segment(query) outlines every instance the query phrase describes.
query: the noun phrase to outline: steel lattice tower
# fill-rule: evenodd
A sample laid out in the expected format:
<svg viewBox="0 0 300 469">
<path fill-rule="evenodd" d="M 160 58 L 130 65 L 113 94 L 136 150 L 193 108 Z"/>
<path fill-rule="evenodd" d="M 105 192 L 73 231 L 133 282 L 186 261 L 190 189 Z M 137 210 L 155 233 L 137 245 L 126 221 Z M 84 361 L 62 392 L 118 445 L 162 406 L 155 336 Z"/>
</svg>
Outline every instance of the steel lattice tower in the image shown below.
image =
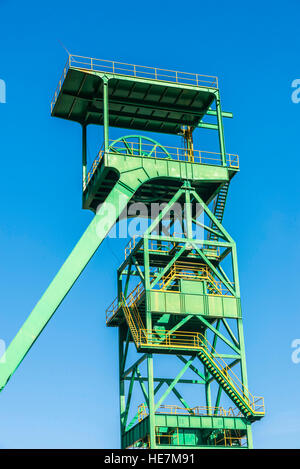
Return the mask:
<svg viewBox="0 0 300 469">
<path fill-rule="evenodd" d="M 223 118 L 233 117 L 231 113 L 222 111 L 217 77 L 206 76 L 119 63 L 70 55 L 51 104 L 51 115 L 80 123 L 82 128 L 83 207 L 96 213 L 91 223 L 7 350 L 5 360 L 0 367 L 0 388 L 3 388 L 110 230 L 133 204 L 143 208 L 144 231 L 140 237 L 133 237 L 125 249 L 124 260 L 117 272 L 117 296 L 106 312 L 107 327 L 118 327 L 121 447 L 162 448 L 252 447 L 251 424 L 265 415 L 263 398 L 253 396 L 248 389 L 236 246 L 235 242 L 222 224 L 224 209 L 231 180 L 239 170 L 238 156 L 225 153 Z M 88 173 L 87 168 L 87 127 L 90 123 L 103 126 L 103 145 Z M 195 149 L 192 132 L 199 128 L 217 131 L 219 145 L 218 152 Z M 165 146 L 142 133 L 151 132 L 184 137 L 182 148 Z M 111 141 L 109 135 L 109 127 L 129 129 L 130 134 Z"/>
</svg>

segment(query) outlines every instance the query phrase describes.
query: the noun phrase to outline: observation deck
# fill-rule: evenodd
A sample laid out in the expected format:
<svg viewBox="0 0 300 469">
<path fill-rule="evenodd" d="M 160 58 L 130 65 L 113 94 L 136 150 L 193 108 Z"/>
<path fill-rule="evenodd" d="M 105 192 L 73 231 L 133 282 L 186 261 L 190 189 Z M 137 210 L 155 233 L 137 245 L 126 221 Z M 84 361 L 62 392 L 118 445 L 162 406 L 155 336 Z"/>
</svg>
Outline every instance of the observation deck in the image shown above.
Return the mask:
<svg viewBox="0 0 300 469">
<path fill-rule="evenodd" d="M 69 56 L 51 103 L 51 115 L 80 123 L 83 130 L 83 208 L 90 209 L 95 212 L 99 204 L 103 203 L 123 173 L 133 172 L 140 168 L 143 173 L 149 175 L 149 181 L 141 186 L 132 199 L 132 202 L 150 203 L 154 200 L 165 201 L 176 192 L 183 179 L 190 179 L 202 198 L 206 203 L 213 198 L 220 186 L 229 182 L 239 168 L 239 160 L 237 155 L 225 153 L 222 122 L 222 117 L 232 117 L 232 113 L 221 112 L 217 77 L 135 65 L 73 55 Z M 193 148 L 191 152 L 185 148 L 163 146 L 149 138 L 131 134 L 116 141 L 109 140 L 109 127 L 168 134 L 182 135 L 183 128 L 190 128 L 192 132 L 195 128 L 200 127 L 218 130 L 220 143 L 220 153 Z M 87 170 L 86 153 L 86 128 L 89 124 L 104 125 L 104 142 L 95 159 L 90 170 Z M 217 124 L 204 122 L 203 118 L 207 115 L 217 118 Z M 216 109 L 211 108 L 215 101 Z"/>
<path fill-rule="evenodd" d="M 110 111 L 109 126 L 115 127 L 173 134 L 179 134 L 182 125 L 197 126 L 214 100 L 214 93 L 218 86 L 218 81 L 217 77 L 135 65 L 74 55 L 70 55 L 64 69 L 51 103 L 51 112 L 53 116 L 74 121 L 86 125 L 90 124 L 103 125 L 104 121 L 103 108 L 103 76 L 109 77 L 109 91 Z"/>
</svg>

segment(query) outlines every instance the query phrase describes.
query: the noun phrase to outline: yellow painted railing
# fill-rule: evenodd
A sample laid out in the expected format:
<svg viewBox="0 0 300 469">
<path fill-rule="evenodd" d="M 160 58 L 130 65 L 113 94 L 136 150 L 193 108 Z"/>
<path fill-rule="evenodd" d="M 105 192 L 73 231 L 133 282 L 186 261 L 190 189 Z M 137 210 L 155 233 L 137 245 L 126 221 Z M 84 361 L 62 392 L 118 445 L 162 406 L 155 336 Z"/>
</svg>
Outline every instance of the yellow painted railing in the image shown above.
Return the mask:
<svg viewBox="0 0 300 469">
<path fill-rule="evenodd" d="M 181 407 L 176 405 L 162 405 L 154 412 L 157 414 L 180 415 L 210 416 L 236 417 L 242 416 L 241 412 L 238 409 L 230 407 L 227 409 L 221 406 L 217 407 L 201 406 L 196 406 L 192 408 Z M 138 420 L 140 421 L 147 417 L 149 412 L 147 407 L 145 403 L 138 406 Z"/>
<path fill-rule="evenodd" d="M 206 280 L 208 288 L 208 296 L 232 296 L 228 289 L 219 281 L 214 278 L 211 273 L 208 266 L 205 264 L 189 263 L 184 263 L 177 261 L 172 266 L 167 275 L 163 276 L 161 280 L 158 283 L 158 289 L 154 291 L 160 291 L 180 293 L 178 284 L 172 285 L 172 282 L 177 279 L 196 280 L 201 281 Z M 140 281 L 128 295 L 126 298 L 126 303 L 128 307 L 135 305 L 145 292 L 143 283 Z M 120 307 L 120 303 L 116 297 L 106 310 L 106 322 L 107 324 L 118 311 Z M 125 249 L 125 255 L 133 249 L 137 243 L 136 238 L 133 238 Z M 154 277 L 154 272 L 151 276 L 152 280 Z M 234 287 L 234 282 L 230 284 Z"/>
<path fill-rule="evenodd" d="M 215 446 L 227 446 L 225 447 L 231 446 L 229 447 L 235 446 L 240 447 L 247 446 L 247 439 L 246 435 L 242 435 L 240 430 L 228 430 L 224 429 L 222 434 L 223 435 L 218 437 L 218 440 L 215 436 L 214 441 Z"/>
<path fill-rule="evenodd" d="M 196 280 L 206 280 L 208 284 L 209 295 L 219 296 L 223 296 L 232 295 L 228 289 L 228 288 L 223 285 L 222 282 L 216 280 L 213 276 L 209 268 L 206 264 L 189 263 L 185 263 L 178 261 L 172 265 L 167 275 L 161 278 L 161 291 L 170 291 L 175 288 L 171 285 L 173 281 L 177 279 Z M 234 285 L 231 281 L 231 285 L 234 286 Z M 179 287 L 175 287 L 178 289 Z"/>
<path fill-rule="evenodd" d="M 218 371 L 218 372 L 224 379 L 228 381 L 238 395 L 240 399 L 250 407 L 254 413 L 262 415 L 264 414 L 264 398 L 260 396 L 255 396 L 251 394 L 247 387 L 243 384 L 238 376 L 234 373 L 232 369 L 214 349 L 203 334 L 196 332 L 189 332 L 175 331 L 177 332 L 158 330 L 150 330 L 144 329 L 137 332 L 137 342 L 138 346 L 148 346 L 162 348 L 182 349 L 185 348 L 193 350 L 198 350 L 204 353 Z"/>
<path fill-rule="evenodd" d="M 247 405 L 257 415 L 264 415 L 265 410 L 264 405 L 264 398 L 259 396 L 252 395 L 248 389 L 225 361 L 215 350 L 204 335 L 198 332 L 184 331 L 150 330 L 145 328 L 135 301 L 129 306 L 123 296 L 122 304 L 127 323 L 131 331 L 133 339 L 138 349 L 141 346 L 163 348 L 197 350 L 205 355 L 217 371 L 219 375 L 230 384 L 241 401 Z"/>
<path fill-rule="evenodd" d="M 177 428 L 173 429 L 168 433 L 164 433 L 160 431 L 156 427 L 155 432 L 156 438 L 156 442 L 159 446 L 160 444 L 165 445 L 179 445 L 179 429 Z"/>
</svg>

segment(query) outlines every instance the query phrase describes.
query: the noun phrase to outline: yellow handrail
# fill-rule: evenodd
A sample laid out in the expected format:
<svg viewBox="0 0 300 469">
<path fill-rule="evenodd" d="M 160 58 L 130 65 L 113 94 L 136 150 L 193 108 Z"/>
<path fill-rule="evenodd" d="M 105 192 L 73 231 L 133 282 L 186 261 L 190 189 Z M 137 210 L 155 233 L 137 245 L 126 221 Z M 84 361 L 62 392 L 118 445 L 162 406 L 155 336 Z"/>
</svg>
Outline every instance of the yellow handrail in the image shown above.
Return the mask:
<svg viewBox="0 0 300 469">
<path fill-rule="evenodd" d="M 138 343 L 145 346 L 157 347 L 161 348 L 164 347 L 176 349 L 185 348 L 199 350 L 205 353 L 209 360 L 211 360 L 218 371 L 230 384 L 235 390 L 239 397 L 245 404 L 251 408 L 252 412 L 259 414 L 264 414 L 264 398 L 259 396 L 252 395 L 246 386 L 241 381 L 228 365 L 214 349 L 203 334 L 197 332 L 181 331 L 151 330 L 144 329 L 138 331 Z"/>
<path fill-rule="evenodd" d="M 162 405 L 154 412 L 157 414 L 183 415 L 207 416 L 211 416 L 238 417 L 242 415 L 238 409 L 230 407 L 227 409 L 221 406 L 216 407 L 210 406 L 196 406 L 191 408 L 181 407 L 177 405 L 171 405 Z M 138 406 L 138 417 L 139 421 L 145 418 L 148 414 L 148 409 L 145 403 L 143 403 Z"/>
<path fill-rule="evenodd" d="M 227 288 L 223 292 L 223 286 L 222 282 L 216 280 L 211 273 L 209 267 L 205 264 L 189 263 L 185 263 L 178 261 L 172 265 L 167 275 L 163 276 L 161 280 L 162 286 L 161 290 L 166 291 L 171 291 L 172 286 L 167 290 L 173 280 L 178 279 L 191 279 L 198 280 L 196 279 L 207 280 L 209 283 L 209 287 L 216 291 L 209 292 L 208 294 L 222 296 L 231 295 Z M 231 282 L 231 285 L 234 286 L 234 283 Z"/>
<path fill-rule="evenodd" d="M 264 398 L 252 395 L 248 389 L 241 381 L 237 375 L 233 372 L 231 367 L 227 364 L 215 350 L 202 333 L 186 331 L 180 331 L 152 330 L 146 329 L 140 315 L 135 301 L 131 307 L 127 304 L 125 297 L 123 296 L 122 302 L 125 316 L 133 337 L 135 343 L 137 347 L 142 346 L 176 348 L 180 349 L 185 348 L 198 350 L 203 352 L 212 363 L 219 373 L 234 389 L 241 401 L 245 403 L 254 413 L 264 415 Z"/>
</svg>

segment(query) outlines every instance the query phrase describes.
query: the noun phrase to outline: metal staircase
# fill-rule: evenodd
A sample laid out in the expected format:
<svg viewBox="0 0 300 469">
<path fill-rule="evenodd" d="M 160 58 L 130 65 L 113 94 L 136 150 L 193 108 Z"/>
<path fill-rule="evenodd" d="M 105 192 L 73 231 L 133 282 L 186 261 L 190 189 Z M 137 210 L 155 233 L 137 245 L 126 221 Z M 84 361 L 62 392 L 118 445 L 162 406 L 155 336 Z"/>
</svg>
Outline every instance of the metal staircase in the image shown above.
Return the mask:
<svg viewBox="0 0 300 469">
<path fill-rule="evenodd" d="M 220 223 L 222 223 L 227 196 L 228 192 L 229 184 L 227 181 L 221 188 L 217 195 L 214 203 L 213 212 L 215 216 Z M 208 240 L 217 240 L 218 236 L 214 233 L 210 232 L 208 234 Z M 210 224 L 210 228 L 217 230 L 217 228 L 211 219 Z"/>
<path fill-rule="evenodd" d="M 230 367 L 215 353 L 213 354 L 209 351 L 207 346 L 203 346 L 199 352 L 199 358 L 226 393 L 232 400 L 240 411 L 251 421 L 258 420 L 263 417 L 265 413 L 264 406 L 264 401 L 262 397 L 253 396 L 248 390 L 240 381 L 238 377 L 234 374 Z"/>
<path fill-rule="evenodd" d="M 262 397 L 253 396 L 228 365 L 215 351 L 203 334 L 195 332 L 184 332 L 176 331 L 174 334 L 169 331 L 149 330 L 145 328 L 136 304 L 128 305 L 125 298 L 123 296 L 122 306 L 126 320 L 134 341 L 137 348 L 144 346 L 160 348 L 191 348 L 196 351 L 200 359 L 212 376 L 218 383 L 235 404 L 236 406 L 249 421 L 253 421 L 258 420 L 263 417 L 265 413 L 264 406 L 264 401 Z"/>
</svg>

